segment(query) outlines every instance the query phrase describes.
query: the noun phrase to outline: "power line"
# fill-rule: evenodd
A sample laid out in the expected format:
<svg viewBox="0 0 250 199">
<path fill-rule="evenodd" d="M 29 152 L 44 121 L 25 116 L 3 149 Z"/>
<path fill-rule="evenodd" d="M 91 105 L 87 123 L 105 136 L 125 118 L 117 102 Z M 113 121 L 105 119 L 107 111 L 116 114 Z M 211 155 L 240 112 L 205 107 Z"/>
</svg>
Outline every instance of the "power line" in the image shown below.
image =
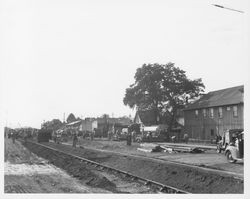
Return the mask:
<svg viewBox="0 0 250 199">
<path fill-rule="evenodd" d="M 245 13 L 242 11 L 230 8 L 225 7 L 217 4 L 212 4 L 212 5 L 220 8 L 227 9 L 233 11 L 240 12 L 241 13 Z"/>
</svg>

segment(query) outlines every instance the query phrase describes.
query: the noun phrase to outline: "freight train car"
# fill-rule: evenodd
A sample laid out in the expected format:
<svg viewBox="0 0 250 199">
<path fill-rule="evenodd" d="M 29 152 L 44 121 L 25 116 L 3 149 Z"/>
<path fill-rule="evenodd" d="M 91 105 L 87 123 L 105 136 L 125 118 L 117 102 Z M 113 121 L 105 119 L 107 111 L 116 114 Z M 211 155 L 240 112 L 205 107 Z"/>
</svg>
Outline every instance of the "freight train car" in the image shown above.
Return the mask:
<svg viewBox="0 0 250 199">
<path fill-rule="evenodd" d="M 52 133 L 53 131 L 49 129 L 43 129 L 39 130 L 37 138 L 37 141 L 38 143 L 43 142 L 49 142 L 50 139 L 52 139 Z"/>
</svg>

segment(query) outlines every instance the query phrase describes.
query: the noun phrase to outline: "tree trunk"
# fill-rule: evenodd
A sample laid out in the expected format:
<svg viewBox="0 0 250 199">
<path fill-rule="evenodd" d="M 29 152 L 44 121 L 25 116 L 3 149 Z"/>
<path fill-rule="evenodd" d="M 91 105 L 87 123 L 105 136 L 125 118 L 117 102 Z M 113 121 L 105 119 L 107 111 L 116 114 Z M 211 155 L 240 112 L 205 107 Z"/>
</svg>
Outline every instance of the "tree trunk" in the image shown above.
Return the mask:
<svg viewBox="0 0 250 199">
<path fill-rule="evenodd" d="M 158 105 L 156 102 L 155 109 L 155 122 L 157 126 L 159 123 L 158 119 L 159 115 Z"/>
</svg>

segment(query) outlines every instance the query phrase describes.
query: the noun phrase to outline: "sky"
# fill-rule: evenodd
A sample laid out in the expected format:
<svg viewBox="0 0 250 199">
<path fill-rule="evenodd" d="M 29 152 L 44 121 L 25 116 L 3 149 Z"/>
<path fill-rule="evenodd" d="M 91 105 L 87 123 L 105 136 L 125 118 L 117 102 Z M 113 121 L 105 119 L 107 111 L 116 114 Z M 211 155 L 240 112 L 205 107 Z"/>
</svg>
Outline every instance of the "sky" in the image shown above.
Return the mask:
<svg viewBox="0 0 250 199">
<path fill-rule="evenodd" d="M 30 126 L 39 128 L 42 122 L 56 118 L 63 120 L 63 114 L 67 115 L 72 112 L 78 117 L 97 117 L 105 113 L 115 117 L 127 115 L 134 115 L 135 111 L 124 105 L 123 100 L 125 89 L 134 82 L 134 76 L 136 69 L 146 63 L 154 63 L 165 64 L 172 61 L 177 66 L 186 71 L 186 75 L 191 79 L 201 78 L 206 87 L 205 92 L 246 84 L 249 77 L 249 64 L 247 53 L 249 46 L 249 16 L 249 3 L 245 0 L 130 0 L 36 0 L 2 0 L 0 5 L 0 120 L 2 124 L 14 128 L 22 126 Z M 211 4 L 217 4 L 244 11 L 244 14 L 212 6 Z"/>
</svg>

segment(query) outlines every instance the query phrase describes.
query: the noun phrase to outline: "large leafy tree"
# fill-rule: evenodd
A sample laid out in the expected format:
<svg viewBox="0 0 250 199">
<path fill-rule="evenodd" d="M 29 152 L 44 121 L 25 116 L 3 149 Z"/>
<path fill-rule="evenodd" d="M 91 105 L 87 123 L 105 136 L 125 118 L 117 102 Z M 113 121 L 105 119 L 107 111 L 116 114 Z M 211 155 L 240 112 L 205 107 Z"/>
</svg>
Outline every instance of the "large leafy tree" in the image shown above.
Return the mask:
<svg viewBox="0 0 250 199">
<path fill-rule="evenodd" d="M 153 110 L 156 112 L 155 117 L 155 121 L 157 121 L 157 117 L 161 111 L 162 107 L 163 107 L 164 97 L 162 93 L 162 81 L 164 77 L 164 73 L 163 68 L 161 65 L 157 64 L 152 64 L 154 65 L 148 64 L 149 65 L 144 64 L 141 68 L 138 68 L 136 72 L 134 77 L 135 79 L 135 83 L 131 85 L 126 90 L 125 96 L 123 100 L 124 104 L 129 106 L 131 108 L 135 108 L 135 107 L 139 110 Z"/>
<path fill-rule="evenodd" d="M 164 65 L 156 64 L 145 64 L 140 68 L 138 68 L 135 74 L 135 83 L 131 85 L 126 90 L 125 96 L 123 100 L 124 104 L 129 106 L 131 108 L 135 108 L 135 107 L 139 110 L 153 110 L 156 112 L 155 116 L 156 116 L 155 120 L 157 124 L 157 117 L 166 113 L 171 116 L 169 124 L 170 128 L 172 127 L 174 121 L 176 116 L 177 110 L 184 107 L 188 99 L 193 99 L 199 96 L 205 87 L 201 79 L 190 80 L 186 75 L 186 72 L 177 67 L 175 67 L 173 63 L 169 63 Z"/>
</svg>

